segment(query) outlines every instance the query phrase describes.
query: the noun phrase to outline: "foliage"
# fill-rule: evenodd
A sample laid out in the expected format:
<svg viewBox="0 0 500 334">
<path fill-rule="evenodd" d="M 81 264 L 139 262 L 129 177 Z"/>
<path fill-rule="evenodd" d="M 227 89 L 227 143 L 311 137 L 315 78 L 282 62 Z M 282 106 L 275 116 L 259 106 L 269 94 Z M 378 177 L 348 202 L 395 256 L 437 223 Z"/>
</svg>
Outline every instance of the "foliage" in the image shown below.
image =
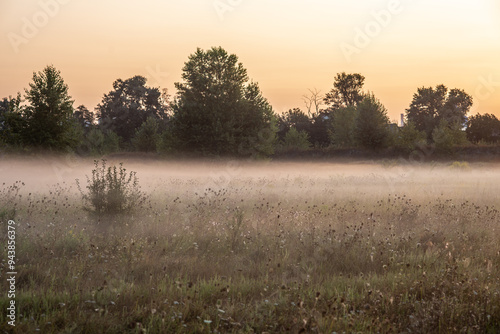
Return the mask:
<svg viewBox="0 0 500 334">
<path fill-rule="evenodd" d="M 332 144 L 337 147 L 345 148 L 354 147 L 356 144 L 356 124 L 358 116 L 358 112 L 356 108 L 351 106 L 340 108 L 334 111 L 333 116 L 332 124 L 329 133 Z"/>
<path fill-rule="evenodd" d="M 82 190 L 78 179 L 76 180 L 78 189 L 86 206 L 85 209 L 91 212 L 99 215 L 104 214 L 117 214 L 130 212 L 144 201 L 144 195 L 140 190 L 136 173 L 131 171 L 128 175 L 121 162 L 118 168 L 115 166 L 106 167 L 106 160 L 102 159 L 100 167 L 97 160 L 94 161 L 95 169 L 92 170 L 92 179 L 86 176 L 87 180 L 86 193 Z"/>
<path fill-rule="evenodd" d="M 473 103 L 470 95 L 459 89 L 453 89 L 449 90 L 445 85 L 439 85 L 434 89 L 431 87 L 427 87 L 418 88 L 409 107 L 406 111 L 408 121 L 413 122 L 418 131 L 425 131 L 429 139 L 431 139 L 433 131 L 442 121 L 449 123 L 465 125 L 466 115 L 469 111 Z"/>
<path fill-rule="evenodd" d="M 26 141 L 26 132 L 27 124 L 25 119 L 23 116 L 23 108 L 21 105 L 21 95 L 19 92 L 16 97 L 3 98 L 0 102 L 0 141 L 10 146 L 20 148 Z"/>
<path fill-rule="evenodd" d="M 43 71 L 37 73 L 33 73 L 33 81 L 26 90 L 26 100 L 30 103 L 25 109 L 24 115 L 27 124 L 25 139 L 27 143 L 35 147 L 55 149 L 65 149 L 68 147 L 75 147 L 76 141 L 73 136 L 71 117 L 73 110 L 73 102 L 68 94 L 68 87 L 64 82 L 59 71 L 53 65 L 45 67 Z"/>
<path fill-rule="evenodd" d="M 470 165 L 468 162 L 464 161 L 455 161 L 451 164 L 450 168 L 453 169 L 457 170 L 470 171 L 471 169 Z"/>
<path fill-rule="evenodd" d="M 160 139 L 159 128 L 159 123 L 157 119 L 150 116 L 146 120 L 141 126 L 140 128 L 136 130 L 135 135 L 132 139 L 132 143 L 137 150 L 145 152 L 155 152 L 157 151 Z"/>
<path fill-rule="evenodd" d="M 411 153 L 414 150 L 421 145 L 425 145 L 427 141 L 427 136 L 425 132 L 417 130 L 415 126 L 412 122 L 407 122 L 404 126 L 400 128 L 393 143 L 394 147 L 407 153 Z"/>
<path fill-rule="evenodd" d="M 117 134 L 110 130 L 106 131 L 101 130 L 99 127 L 93 127 L 88 133 L 84 135 L 83 144 L 82 142 L 81 148 L 83 151 L 88 153 L 93 156 L 100 156 L 114 152 L 119 151 L 120 147 L 120 139 Z"/>
<path fill-rule="evenodd" d="M 364 84 L 365 77 L 358 73 L 352 74 L 347 74 L 343 72 L 336 75 L 334 83 L 334 87 L 330 92 L 325 95 L 324 102 L 333 109 L 337 109 L 342 107 L 355 106 L 363 100 L 363 94 L 361 90 Z"/>
<path fill-rule="evenodd" d="M 441 121 L 438 127 L 435 128 L 432 134 L 432 139 L 437 149 L 444 152 L 450 153 L 453 147 L 459 145 L 465 144 L 467 142 L 466 135 L 465 131 L 462 130 L 460 124 L 450 124 L 445 121 Z"/>
<path fill-rule="evenodd" d="M 325 110 L 322 110 L 317 114 L 312 117 L 312 122 L 311 131 L 309 132 L 310 138 L 310 142 L 316 147 L 326 147 L 330 145 L 330 137 L 329 132 L 333 118 L 334 111 L 329 109 Z"/>
<path fill-rule="evenodd" d="M 287 132 L 292 128 L 294 128 L 298 131 L 306 131 L 310 135 L 312 128 L 313 120 L 307 115 L 299 108 L 295 108 L 289 110 L 283 114 L 278 116 L 277 120 L 278 122 L 278 131 L 277 135 L 279 140 L 283 140 Z"/>
<path fill-rule="evenodd" d="M 500 140 L 500 121 L 495 115 L 491 114 L 487 114 L 481 115 L 480 114 L 472 116 L 468 119 L 466 132 L 468 140 L 474 143 L 482 142 L 491 143 L 498 143 Z"/>
<path fill-rule="evenodd" d="M 357 105 L 357 118 L 355 128 L 355 134 L 357 143 L 365 148 L 372 149 L 379 149 L 387 146 L 389 134 L 389 120 L 386 109 L 378 99 L 372 94 L 367 94 L 363 100 Z"/>
<path fill-rule="evenodd" d="M 113 90 L 104 96 L 102 101 L 96 108 L 99 120 L 99 125 L 106 130 L 111 130 L 123 139 L 125 144 L 129 143 L 135 132 L 146 120 L 146 119 L 151 116 L 164 121 L 167 117 L 167 113 L 168 108 L 163 98 L 162 94 L 158 88 L 151 88 L 146 86 L 146 78 L 141 76 L 135 76 L 124 81 L 120 79 L 116 80 L 113 84 Z"/>
<path fill-rule="evenodd" d="M 303 131 L 298 131 L 294 126 L 288 130 L 281 144 L 281 150 L 286 151 L 301 151 L 309 149 L 311 146 L 307 132 Z"/>
<path fill-rule="evenodd" d="M 77 122 L 84 130 L 86 133 L 91 130 L 95 120 L 95 115 L 90 111 L 83 105 L 80 105 L 75 109 L 73 113 L 73 117 Z"/>
<path fill-rule="evenodd" d="M 331 126 L 332 116 L 332 112 L 329 110 L 323 110 L 307 115 L 299 108 L 294 108 L 279 116 L 278 119 L 278 139 L 282 142 L 288 132 L 292 127 L 301 132 L 303 131 L 307 133 L 310 143 L 317 147 L 327 147 L 330 143 L 329 134 L 329 130 Z"/>
<path fill-rule="evenodd" d="M 234 54 L 229 54 L 219 46 L 206 51 L 199 49 L 190 56 L 183 69 L 183 83 L 175 83 L 179 93 L 174 107 L 173 124 L 173 133 L 180 148 L 189 151 L 195 151 L 207 154 L 232 154 L 247 155 L 256 153 L 266 155 L 272 153 L 272 149 L 275 139 L 275 117 L 271 107 L 266 99 L 262 96 L 257 84 L 249 81 L 246 70 Z"/>
<path fill-rule="evenodd" d="M 164 155 L 171 153 L 175 151 L 175 145 L 176 141 L 174 137 L 170 128 L 167 128 L 167 129 L 160 133 L 159 136 L 159 140 L 157 144 L 157 150 L 159 154 Z"/>
</svg>

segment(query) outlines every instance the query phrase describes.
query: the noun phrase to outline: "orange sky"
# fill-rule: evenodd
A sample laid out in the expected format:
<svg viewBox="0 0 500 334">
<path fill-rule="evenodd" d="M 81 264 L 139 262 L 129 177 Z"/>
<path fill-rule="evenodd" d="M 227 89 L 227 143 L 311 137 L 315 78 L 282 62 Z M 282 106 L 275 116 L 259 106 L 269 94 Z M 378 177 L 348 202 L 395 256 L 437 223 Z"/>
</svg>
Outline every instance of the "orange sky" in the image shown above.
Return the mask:
<svg viewBox="0 0 500 334">
<path fill-rule="evenodd" d="M 276 110 L 282 112 L 294 107 L 304 107 L 302 96 L 315 87 L 325 93 L 331 89 L 335 74 L 339 72 L 358 72 L 366 77 L 365 89 L 373 91 L 387 108 L 391 119 L 395 121 L 409 104 L 417 87 L 444 84 L 451 88 L 462 88 L 474 97 L 475 105 L 472 113 L 495 113 L 500 118 L 500 5 L 493 0 L 358 0 L 349 2 L 332 0 L 192 0 L 176 1 L 154 0 L 145 1 L 115 0 L 42 0 L 34 1 L 2 0 L 0 7 L 1 54 L 0 97 L 14 95 L 29 85 L 33 71 L 38 71 L 48 64 L 53 64 L 61 71 L 76 105 L 83 104 L 92 110 L 111 89 L 114 80 L 139 75 L 149 77 L 148 85 L 166 88 L 175 93 L 173 82 L 181 81 L 181 70 L 189 55 L 199 47 L 221 46 L 231 53 L 235 53 Z"/>
</svg>

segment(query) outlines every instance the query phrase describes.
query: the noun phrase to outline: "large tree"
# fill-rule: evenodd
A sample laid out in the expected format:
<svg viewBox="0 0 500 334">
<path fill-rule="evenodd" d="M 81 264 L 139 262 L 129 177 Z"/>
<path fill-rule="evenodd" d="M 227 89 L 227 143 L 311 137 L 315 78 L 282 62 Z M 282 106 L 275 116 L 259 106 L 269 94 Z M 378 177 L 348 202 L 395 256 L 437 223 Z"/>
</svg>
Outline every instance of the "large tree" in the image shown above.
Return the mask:
<svg viewBox="0 0 500 334">
<path fill-rule="evenodd" d="M 33 73 L 33 81 L 26 90 L 26 99 L 29 103 L 24 112 L 25 118 L 27 125 L 26 139 L 27 143 L 37 147 L 57 149 L 62 149 L 75 146 L 75 138 L 73 138 L 73 124 L 72 120 L 73 106 L 73 101 L 68 93 L 68 87 L 61 76 L 60 71 L 51 65 L 46 67 L 43 71 L 37 73 Z"/>
<path fill-rule="evenodd" d="M 129 143 L 135 132 L 146 120 L 150 116 L 163 120 L 167 117 L 166 113 L 167 107 L 163 101 L 162 94 L 159 89 L 146 86 L 146 78 L 141 76 L 135 76 L 126 80 L 117 79 L 113 84 L 113 90 L 104 96 L 102 102 L 96 107 L 100 127 L 104 129 L 113 131 L 123 139 L 125 143 Z"/>
<path fill-rule="evenodd" d="M 370 149 L 379 149 L 386 146 L 389 133 L 389 120 L 386 109 L 378 99 L 372 94 L 367 94 L 357 107 L 357 116 L 355 128 L 355 133 L 356 141 L 363 147 Z"/>
<path fill-rule="evenodd" d="M 472 105 L 472 97 L 460 89 L 453 89 L 449 90 L 445 85 L 439 85 L 434 89 L 431 87 L 424 87 L 418 88 L 417 93 L 414 94 L 410 107 L 406 110 L 406 114 L 408 121 L 412 122 L 419 131 L 425 131 L 430 140 L 433 130 L 440 124 L 445 123 L 455 127 L 464 125 L 466 120 L 466 115 L 469 111 Z"/>
<path fill-rule="evenodd" d="M 183 69 L 182 77 L 184 82 L 175 84 L 178 91 L 176 102 L 174 107 L 173 126 L 174 135 L 178 146 L 182 149 L 210 154 L 268 155 L 272 153 L 272 149 L 275 139 L 275 117 L 271 107 L 268 102 L 262 95 L 256 83 L 250 82 L 246 70 L 235 54 L 229 54 L 220 47 L 214 47 L 207 51 L 198 48 L 196 52 L 190 56 Z"/>
<path fill-rule="evenodd" d="M 21 95 L 19 92 L 16 97 L 9 96 L 8 98 L 4 98 L 0 102 L 0 142 L 13 146 L 22 146 L 25 141 L 27 125 L 23 113 L 23 108 L 21 105 Z"/>
<path fill-rule="evenodd" d="M 363 95 L 362 90 L 365 78 L 363 75 L 357 73 L 349 74 L 343 72 L 336 75 L 334 82 L 334 86 L 330 92 L 325 95 L 324 102 L 332 109 L 337 109 L 341 107 L 355 106 L 363 100 Z"/>
<path fill-rule="evenodd" d="M 352 147 L 356 145 L 356 124 L 357 120 L 358 112 L 357 108 L 351 106 L 340 108 L 333 113 L 333 117 L 329 131 L 331 143 L 337 147 L 341 147 L 346 148 Z"/>
<path fill-rule="evenodd" d="M 500 141 L 500 121 L 495 115 L 489 114 L 484 114 L 482 115 L 479 114 L 472 116 L 468 119 L 466 132 L 468 140 L 475 143 L 482 141 L 490 143 L 495 143 Z"/>
</svg>

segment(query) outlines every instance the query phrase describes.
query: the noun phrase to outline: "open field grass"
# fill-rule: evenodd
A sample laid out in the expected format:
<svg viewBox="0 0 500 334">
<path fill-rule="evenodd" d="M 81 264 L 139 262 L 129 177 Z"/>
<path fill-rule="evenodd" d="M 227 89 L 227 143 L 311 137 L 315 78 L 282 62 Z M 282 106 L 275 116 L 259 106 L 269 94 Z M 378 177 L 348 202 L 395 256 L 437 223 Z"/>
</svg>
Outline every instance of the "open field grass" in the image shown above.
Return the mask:
<svg viewBox="0 0 500 334">
<path fill-rule="evenodd" d="M 95 216 L 82 209 L 81 197 L 76 188 L 75 177 L 83 181 L 92 169 L 92 161 L 69 159 L 24 161 L 5 160 L 0 165 L 0 211 L 1 217 L 0 330 L 10 333 L 265 333 L 283 332 L 352 333 L 495 333 L 500 331 L 500 169 L 496 165 L 451 163 L 432 165 L 371 164 L 200 162 L 183 163 L 150 161 L 125 161 L 123 166 L 136 172 L 147 199 L 131 215 Z M 7 325 L 7 219 L 16 221 L 16 294 L 17 316 L 15 328 Z"/>
</svg>

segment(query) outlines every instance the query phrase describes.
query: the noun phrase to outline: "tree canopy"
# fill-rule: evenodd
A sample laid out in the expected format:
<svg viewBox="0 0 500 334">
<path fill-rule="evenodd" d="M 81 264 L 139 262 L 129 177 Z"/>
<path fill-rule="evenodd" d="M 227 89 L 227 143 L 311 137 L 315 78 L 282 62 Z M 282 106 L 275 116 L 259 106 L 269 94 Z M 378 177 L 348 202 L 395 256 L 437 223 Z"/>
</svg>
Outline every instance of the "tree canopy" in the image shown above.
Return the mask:
<svg viewBox="0 0 500 334">
<path fill-rule="evenodd" d="M 275 138 L 275 118 L 272 109 L 267 100 L 263 97 L 257 84 L 249 80 L 246 69 L 239 63 L 236 55 L 228 53 L 220 47 L 214 47 L 207 51 L 198 48 L 196 52 L 190 56 L 183 69 L 183 82 L 175 84 L 178 91 L 177 98 L 174 108 L 173 123 L 173 130 L 178 146 L 186 150 L 201 152 L 207 154 L 231 154 L 238 153 L 242 155 L 255 154 L 267 155 L 272 153 L 272 148 Z"/>
<path fill-rule="evenodd" d="M 364 83 L 365 77 L 358 73 L 348 74 L 343 72 L 336 75 L 334 82 L 334 87 L 330 92 L 325 95 L 324 102 L 332 108 L 337 109 L 341 107 L 355 106 L 363 100 L 363 95 L 362 90 Z"/>
<path fill-rule="evenodd" d="M 481 141 L 489 143 L 495 143 L 500 141 L 500 121 L 495 115 L 489 114 L 485 114 L 481 115 L 480 114 L 472 116 L 468 119 L 468 125 L 466 131 L 467 137 L 471 142 L 476 143 Z"/>
<path fill-rule="evenodd" d="M 73 101 L 68 93 L 68 87 L 61 76 L 60 72 L 54 66 L 50 65 L 37 73 L 33 73 L 33 81 L 29 85 L 30 88 L 25 90 L 26 94 L 26 100 L 30 103 L 24 110 L 24 115 L 27 125 L 25 140 L 30 144 L 37 147 L 51 148 L 56 149 L 62 149 L 68 146 L 72 147 L 76 144 L 72 135 L 72 122 L 71 118 L 73 111 Z"/>
<path fill-rule="evenodd" d="M 121 150 L 133 150 L 171 154 L 187 152 L 197 154 L 221 156 L 270 156 L 277 148 L 281 153 L 292 148 L 301 150 L 339 148 L 378 150 L 391 147 L 397 152 L 407 153 L 430 144 L 441 152 L 451 152 L 457 145 L 500 142 L 500 121 L 492 114 L 477 115 L 467 118 L 474 99 L 462 89 L 449 89 L 443 85 L 418 88 L 406 113 L 407 119 L 403 128 L 389 122 L 386 108 L 373 94 L 363 91 L 365 77 L 358 73 L 337 73 L 331 91 L 323 97 L 319 89 L 309 90 L 309 95 L 302 96 L 306 104 L 307 112 L 294 108 L 280 115 L 276 114 L 256 83 L 252 81 L 236 55 L 230 54 L 220 47 L 214 47 L 206 51 L 198 48 L 183 65 L 182 82 L 175 83 L 177 93 L 172 103 L 165 89 L 147 87 L 145 77 L 138 75 L 125 80 L 119 79 L 113 83 L 113 90 L 106 94 L 96 108 L 95 114 L 82 105 L 74 109 L 71 97 L 59 71 L 51 64 L 39 72 L 35 72 L 23 99 L 20 93 L 0 100 L 0 145 L 2 149 L 25 150 L 38 149 L 65 150 L 85 154 L 99 155 Z"/>
<path fill-rule="evenodd" d="M 453 89 L 449 90 L 445 85 L 439 85 L 434 89 L 431 87 L 424 87 L 418 88 L 417 93 L 414 94 L 412 102 L 406 112 L 407 119 L 414 124 L 417 130 L 426 132 L 428 137 L 431 138 L 433 130 L 442 122 L 449 124 L 453 124 L 464 125 L 466 120 L 466 114 L 469 112 L 472 105 L 472 97 L 460 89 Z"/>
<path fill-rule="evenodd" d="M 142 76 L 135 76 L 126 80 L 118 79 L 113 84 L 113 90 L 104 96 L 102 101 L 96 108 L 99 120 L 99 125 L 103 128 L 114 131 L 119 136 L 123 139 L 125 143 L 129 143 L 135 132 L 146 120 L 150 115 L 159 119 L 165 119 L 167 107 L 162 99 L 162 95 L 159 89 L 146 86 L 146 78 Z"/>
<path fill-rule="evenodd" d="M 357 110 L 357 119 L 355 127 L 355 135 L 358 142 L 361 146 L 370 149 L 379 149 L 385 146 L 388 137 L 389 125 L 389 120 L 386 109 L 380 101 L 372 94 L 367 94 L 359 104 Z"/>
</svg>

